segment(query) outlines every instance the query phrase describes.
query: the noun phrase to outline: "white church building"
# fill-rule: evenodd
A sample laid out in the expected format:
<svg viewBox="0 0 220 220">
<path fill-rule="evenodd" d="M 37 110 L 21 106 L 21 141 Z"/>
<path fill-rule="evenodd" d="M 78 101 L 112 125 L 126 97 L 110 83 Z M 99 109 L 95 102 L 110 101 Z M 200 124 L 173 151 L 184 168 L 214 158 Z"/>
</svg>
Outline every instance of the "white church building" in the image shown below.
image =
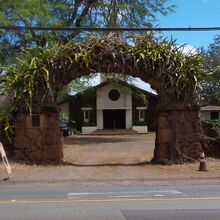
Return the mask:
<svg viewBox="0 0 220 220">
<path fill-rule="evenodd" d="M 108 81 L 108 80 L 73 96 L 69 96 L 63 103 L 60 103 L 61 112 L 63 113 L 76 124 L 73 126 L 83 134 L 89 134 L 98 130 L 109 129 L 125 129 L 134 130 L 140 133 L 148 133 L 148 126 L 151 130 L 155 125 L 155 119 L 156 115 L 155 111 L 155 107 L 158 97 L 154 94 L 143 90 L 120 80 L 114 81 Z"/>
</svg>

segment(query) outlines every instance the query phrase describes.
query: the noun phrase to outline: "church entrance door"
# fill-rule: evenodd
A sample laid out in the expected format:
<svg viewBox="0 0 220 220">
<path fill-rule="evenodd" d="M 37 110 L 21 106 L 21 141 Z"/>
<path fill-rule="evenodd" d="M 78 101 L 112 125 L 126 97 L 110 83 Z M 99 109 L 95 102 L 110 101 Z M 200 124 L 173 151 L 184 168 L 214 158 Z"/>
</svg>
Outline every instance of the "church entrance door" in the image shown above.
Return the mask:
<svg viewBox="0 0 220 220">
<path fill-rule="evenodd" d="M 125 129 L 125 110 L 103 110 L 103 119 L 104 129 Z"/>
</svg>

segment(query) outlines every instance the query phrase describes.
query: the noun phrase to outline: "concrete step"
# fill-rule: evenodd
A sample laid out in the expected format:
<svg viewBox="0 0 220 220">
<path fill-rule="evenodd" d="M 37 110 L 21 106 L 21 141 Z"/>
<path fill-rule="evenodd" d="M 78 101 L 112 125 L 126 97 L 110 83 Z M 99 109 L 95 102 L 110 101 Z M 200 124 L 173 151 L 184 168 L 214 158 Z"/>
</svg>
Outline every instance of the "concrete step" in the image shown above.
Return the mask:
<svg viewBox="0 0 220 220">
<path fill-rule="evenodd" d="M 131 129 L 97 129 L 97 130 L 91 133 L 91 135 L 122 135 L 133 134 L 137 134 L 137 132 Z"/>
</svg>

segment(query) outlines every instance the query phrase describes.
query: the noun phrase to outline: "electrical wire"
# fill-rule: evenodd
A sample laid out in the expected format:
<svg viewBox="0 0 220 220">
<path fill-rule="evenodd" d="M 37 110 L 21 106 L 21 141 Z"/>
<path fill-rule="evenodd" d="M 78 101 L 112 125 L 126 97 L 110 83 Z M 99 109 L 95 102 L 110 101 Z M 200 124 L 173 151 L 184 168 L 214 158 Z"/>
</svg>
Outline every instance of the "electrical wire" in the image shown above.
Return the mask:
<svg viewBox="0 0 220 220">
<path fill-rule="evenodd" d="M 0 30 L 13 31 L 66 31 L 70 32 L 74 31 L 83 32 L 111 32 L 109 31 L 116 32 L 136 32 L 159 31 L 185 31 L 219 31 L 220 29 L 220 27 L 188 27 L 164 28 L 110 28 L 112 27 L 104 28 L 84 27 L 48 27 L 32 26 L 26 27 L 28 26 L 6 26 L 0 25 Z"/>
</svg>

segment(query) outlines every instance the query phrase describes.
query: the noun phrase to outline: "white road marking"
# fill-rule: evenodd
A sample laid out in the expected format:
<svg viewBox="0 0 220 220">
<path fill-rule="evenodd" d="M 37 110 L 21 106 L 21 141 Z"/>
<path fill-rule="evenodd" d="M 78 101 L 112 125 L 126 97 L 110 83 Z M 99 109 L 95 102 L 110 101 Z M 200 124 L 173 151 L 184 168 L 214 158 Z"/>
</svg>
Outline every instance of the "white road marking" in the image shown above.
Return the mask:
<svg viewBox="0 0 220 220">
<path fill-rule="evenodd" d="M 150 191 L 136 191 L 110 192 L 71 192 L 67 194 L 68 199 L 76 199 L 88 197 L 91 198 L 130 198 L 149 197 L 151 196 L 158 197 L 168 196 L 183 195 L 183 193 L 179 191 L 175 190 L 152 190 Z"/>
</svg>

